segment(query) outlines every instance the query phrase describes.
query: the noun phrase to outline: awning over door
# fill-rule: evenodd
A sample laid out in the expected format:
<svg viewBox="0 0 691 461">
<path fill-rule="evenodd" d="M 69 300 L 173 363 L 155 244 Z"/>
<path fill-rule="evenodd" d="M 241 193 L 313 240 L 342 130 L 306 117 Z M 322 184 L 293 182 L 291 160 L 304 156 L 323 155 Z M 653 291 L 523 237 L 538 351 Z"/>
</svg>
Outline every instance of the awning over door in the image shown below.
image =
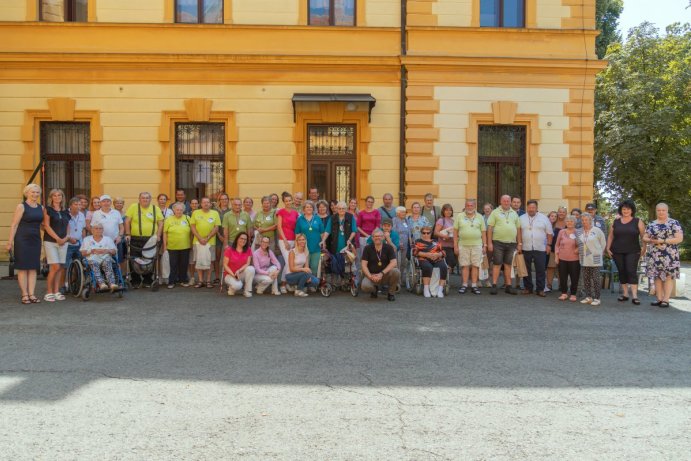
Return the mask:
<svg viewBox="0 0 691 461">
<path fill-rule="evenodd" d="M 294 122 L 296 119 L 296 103 L 301 102 L 335 102 L 358 103 L 364 102 L 369 104 L 369 119 L 371 122 L 371 112 L 376 103 L 376 99 L 370 94 L 359 94 L 337 93 L 297 93 L 292 97 L 292 101 L 294 116 Z"/>
</svg>

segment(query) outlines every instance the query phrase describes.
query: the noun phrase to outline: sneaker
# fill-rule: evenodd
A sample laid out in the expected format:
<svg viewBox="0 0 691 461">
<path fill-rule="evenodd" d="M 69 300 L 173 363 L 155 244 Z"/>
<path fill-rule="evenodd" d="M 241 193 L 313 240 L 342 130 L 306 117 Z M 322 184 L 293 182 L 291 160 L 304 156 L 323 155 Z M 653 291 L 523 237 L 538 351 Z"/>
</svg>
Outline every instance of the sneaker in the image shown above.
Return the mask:
<svg viewBox="0 0 691 461">
<path fill-rule="evenodd" d="M 586 297 L 579 302 L 582 304 L 591 304 L 593 301 L 593 299 L 589 297 Z"/>
<path fill-rule="evenodd" d="M 194 285 L 189 282 L 182 282 L 180 285 L 183 287 L 188 287 L 192 285 Z"/>
<path fill-rule="evenodd" d="M 496 284 L 492 284 L 490 292 L 491 295 L 496 295 L 498 294 L 498 290 Z"/>
<path fill-rule="evenodd" d="M 440 298 L 444 298 L 444 287 L 442 286 L 441 285 L 438 289 L 437 293 L 437 297 Z"/>
<path fill-rule="evenodd" d="M 169 289 L 173 289 L 175 286 L 175 284 L 168 284 L 167 287 Z"/>
<path fill-rule="evenodd" d="M 505 293 L 513 295 L 517 295 L 517 293 L 516 289 L 515 289 L 509 285 L 508 284 L 505 288 Z"/>
<path fill-rule="evenodd" d="M 308 295 L 308 294 L 301 290 L 295 290 L 294 292 L 294 296 L 299 297 L 307 297 Z"/>
<path fill-rule="evenodd" d="M 256 294 L 261 295 L 263 294 L 266 288 L 267 287 L 261 288 L 257 287 L 256 290 Z"/>
<path fill-rule="evenodd" d="M 235 294 L 235 290 L 230 289 L 229 288 L 227 292 L 228 296 L 234 296 Z"/>
<path fill-rule="evenodd" d="M 249 291 L 244 291 L 243 296 L 247 298 L 251 298 L 252 297 L 252 293 Z"/>
<path fill-rule="evenodd" d="M 393 294 L 388 294 L 387 296 L 387 300 L 390 301 L 395 301 L 395 295 Z"/>
<path fill-rule="evenodd" d="M 370 294 L 370 298 L 375 299 L 378 297 L 378 291 L 376 290 L 371 293 Z"/>
<path fill-rule="evenodd" d="M 594 299 L 593 301 L 592 299 L 591 306 L 599 306 L 601 303 L 602 302 L 598 299 Z"/>
<path fill-rule="evenodd" d="M 272 294 L 276 296 L 280 296 L 281 295 L 281 291 L 279 290 L 272 290 Z"/>
<path fill-rule="evenodd" d="M 286 288 L 288 292 L 293 292 L 297 290 L 295 286 L 291 285 L 286 285 Z"/>
<path fill-rule="evenodd" d="M 544 292 L 544 293 L 548 293 L 552 291 L 551 288 L 547 287 L 545 287 Z"/>
<path fill-rule="evenodd" d="M 287 294 L 287 290 L 285 286 L 281 286 L 280 289 L 280 293 L 285 294 Z"/>
</svg>

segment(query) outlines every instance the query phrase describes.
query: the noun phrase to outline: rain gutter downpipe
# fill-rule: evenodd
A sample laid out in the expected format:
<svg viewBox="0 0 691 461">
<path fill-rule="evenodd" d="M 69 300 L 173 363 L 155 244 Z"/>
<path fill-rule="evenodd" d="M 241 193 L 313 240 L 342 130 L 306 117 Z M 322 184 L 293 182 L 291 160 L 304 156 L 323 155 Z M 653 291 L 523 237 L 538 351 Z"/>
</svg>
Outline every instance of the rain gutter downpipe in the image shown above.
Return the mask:
<svg viewBox="0 0 691 461">
<path fill-rule="evenodd" d="M 407 53 L 407 35 L 406 31 L 407 23 L 407 0 L 401 0 L 401 46 L 400 85 L 400 118 L 399 141 L 399 204 L 405 207 L 406 197 L 405 183 L 406 161 L 406 99 L 407 77 L 407 70 L 403 60 Z"/>
</svg>

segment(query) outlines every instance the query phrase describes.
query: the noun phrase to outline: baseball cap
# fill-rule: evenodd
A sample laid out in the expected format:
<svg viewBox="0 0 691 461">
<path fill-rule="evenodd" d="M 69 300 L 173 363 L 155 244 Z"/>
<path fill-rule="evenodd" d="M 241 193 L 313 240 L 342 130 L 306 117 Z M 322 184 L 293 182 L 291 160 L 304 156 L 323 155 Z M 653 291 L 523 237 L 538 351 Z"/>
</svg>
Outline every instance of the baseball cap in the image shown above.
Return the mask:
<svg viewBox="0 0 691 461">
<path fill-rule="evenodd" d="M 596 209 L 597 208 L 595 204 L 593 203 L 587 203 L 585 207 L 586 210 Z"/>
<path fill-rule="evenodd" d="M 100 197 L 100 201 L 107 200 L 113 201 L 112 200 L 111 198 L 110 195 L 105 194 Z"/>
</svg>

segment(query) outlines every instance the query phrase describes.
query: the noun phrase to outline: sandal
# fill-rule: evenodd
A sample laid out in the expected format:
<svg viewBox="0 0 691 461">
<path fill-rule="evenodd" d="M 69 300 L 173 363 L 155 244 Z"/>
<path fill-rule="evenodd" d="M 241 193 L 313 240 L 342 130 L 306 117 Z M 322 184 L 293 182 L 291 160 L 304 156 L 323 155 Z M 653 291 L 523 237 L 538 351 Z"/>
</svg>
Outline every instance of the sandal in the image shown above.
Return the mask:
<svg viewBox="0 0 691 461">
<path fill-rule="evenodd" d="M 616 299 L 620 302 L 624 302 L 629 300 L 630 299 L 626 296 L 621 295 Z"/>
<path fill-rule="evenodd" d="M 214 286 L 214 284 L 213 283 L 209 281 L 210 282 L 206 282 L 206 288 L 213 288 Z"/>
<path fill-rule="evenodd" d="M 203 284 L 201 282 L 197 282 L 194 286 L 194 288 L 202 288 Z"/>
<path fill-rule="evenodd" d="M 575 295 L 571 295 L 569 298 L 570 303 L 571 302 L 575 302 L 577 301 L 577 297 Z"/>
<path fill-rule="evenodd" d="M 24 304 L 31 304 L 31 301 L 29 296 L 27 295 L 22 295 L 21 298 L 21 303 Z"/>
<path fill-rule="evenodd" d="M 637 298 L 632 298 L 632 303 L 635 305 L 639 305 L 641 304 L 639 299 Z"/>
<path fill-rule="evenodd" d="M 459 294 L 463 294 L 466 293 L 467 287 L 468 286 L 461 286 L 458 291 Z"/>
<path fill-rule="evenodd" d="M 44 295 L 44 301 L 49 302 L 55 302 L 56 300 L 54 294 L 50 293 L 48 293 Z"/>
<path fill-rule="evenodd" d="M 563 294 L 557 298 L 561 301 L 564 301 L 568 299 L 568 295 L 564 294 Z"/>
<path fill-rule="evenodd" d="M 660 302 L 659 307 L 662 308 L 669 308 L 670 306 L 669 302 L 663 301 L 664 302 Z"/>
<path fill-rule="evenodd" d="M 29 299 L 31 303 L 36 304 L 41 302 L 42 301 L 33 295 L 29 295 Z"/>
<path fill-rule="evenodd" d="M 480 288 L 476 286 L 471 288 L 472 293 L 476 295 L 480 295 L 481 293 L 481 292 Z"/>
</svg>

